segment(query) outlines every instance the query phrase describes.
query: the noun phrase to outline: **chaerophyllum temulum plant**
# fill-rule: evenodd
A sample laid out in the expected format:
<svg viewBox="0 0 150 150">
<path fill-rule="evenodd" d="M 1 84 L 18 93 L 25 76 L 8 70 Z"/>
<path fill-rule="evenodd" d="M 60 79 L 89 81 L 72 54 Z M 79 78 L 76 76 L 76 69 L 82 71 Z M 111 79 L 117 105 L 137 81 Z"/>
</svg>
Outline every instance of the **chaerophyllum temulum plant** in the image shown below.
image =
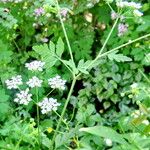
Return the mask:
<svg viewBox="0 0 150 150">
<path fill-rule="evenodd" d="M 35 52 L 41 56 L 41 61 L 36 60 L 30 63 L 26 63 L 25 67 L 30 71 L 33 72 L 33 76 L 29 78 L 26 82 L 26 88 L 22 87 L 23 81 L 20 75 L 13 77 L 9 80 L 6 80 L 6 82 L 8 89 L 13 89 L 11 88 L 17 89 L 19 93 L 16 94 L 14 101 L 21 105 L 28 105 L 31 101 L 35 103 L 37 110 L 38 139 L 39 149 L 41 148 L 41 142 L 42 134 L 40 128 L 40 109 L 41 113 L 46 115 L 52 111 L 60 117 L 56 126 L 53 137 L 51 140 L 49 150 L 56 149 L 55 142 L 56 137 L 63 122 L 67 126 L 68 124 L 64 117 L 69 101 L 75 86 L 76 82 L 82 74 L 89 74 L 90 70 L 91 69 L 99 64 L 99 60 L 104 57 L 108 57 L 108 59 L 113 60 L 120 62 L 131 61 L 132 59 L 122 54 L 118 53 L 120 49 L 133 43 L 146 38 L 150 36 L 150 34 L 147 34 L 136 39 L 130 40 L 128 42 L 118 46 L 110 50 L 106 51 L 106 47 L 109 40 L 112 34 L 116 27 L 118 28 L 118 35 L 121 39 L 121 37 L 128 32 L 128 26 L 130 25 L 126 24 L 126 19 L 135 19 L 140 21 L 143 14 L 140 10 L 142 6 L 140 3 L 131 2 L 123 1 L 116 1 L 116 5 L 118 9 L 117 13 L 112 7 L 111 4 L 112 1 L 108 0 L 106 2 L 111 10 L 111 17 L 114 23 L 105 41 L 104 42 L 102 47 L 94 60 L 88 60 L 86 61 L 82 59 L 76 64 L 71 47 L 64 24 L 67 15 L 68 9 L 62 8 L 59 5 L 57 0 L 55 1 L 50 1 L 51 6 L 47 4 L 42 7 L 44 8 L 39 8 L 35 10 L 36 17 L 43 15 L 45 11 L 49 11 L 55 13 L 59 19 L 61 24 L 69 51 L 70 59 L 66 60 L 62 59 L 62 55 L 64 50 L 64 44 L 61 38 L 59 38 L 57 44 L 55 44 L 51 41 L 47 44 L 35 46 L 33 48 Z M 70 88 L 64 105 L 61 114 L 57 114 L 57 109 L 61 104 L 61 100 L 56 101 L 58 100 L 50 96 L 54 89 L 64 90 L 65 86 L 66 80 L 63 80 L 58 74 L 54 77 L 47 80 L 47 84 L 51 88 L 50 92 L 45 95 L 44 94 L 42 99 L 39 99 L 39 89 L 42 85 L 44 81 L 39 77 L 37 72 L 43 72 L 45 67 L 49 68 L 55 65 L 58 60 L 70 71 L 70 75 L 72 79 L 71 87 Z M 80 131 L 92 133 L 95 128 L 81 128 Z M 112 139 L 105 138 L 105 144 L 112 145 Z M 31 90 L 35 89 L 34 96 L 30 93 L 30 89 Z M 120 138 L 123 143 L 125 143 L 123 139 Z M 105 135 L 98 135 L 103 137 Z M 102 129 L 107 129 L 106 127 Z"/>
</svg>

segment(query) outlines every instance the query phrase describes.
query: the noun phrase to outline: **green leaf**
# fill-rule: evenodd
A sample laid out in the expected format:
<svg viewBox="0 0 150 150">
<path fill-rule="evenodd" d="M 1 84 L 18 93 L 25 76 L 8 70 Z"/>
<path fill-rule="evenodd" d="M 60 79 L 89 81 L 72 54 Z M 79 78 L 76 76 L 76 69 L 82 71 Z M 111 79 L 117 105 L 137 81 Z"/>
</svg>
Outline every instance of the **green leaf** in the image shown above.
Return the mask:
<svg viewBox="0 0 150 150">
<path fill-rule="evenodd" d="M 128 57 L 123 55 L 124 54 L 117 54 L 118 50 L 114 52 L 113 52 L 109 54 L 108 53 L 108 58 L 113 61 L 114 60 L 118 62 L 132 61 L 132 59 Z"/>
<path fill-rule="evenodd" d="M 6 102 L 8 101 L 9 97 L 9 96 L 5 94 L 5 90 L 4 89 L 0 89 L 0 101 L 1 103 Z"/>
<path fill-rule="evenodd" d="M 55 45 L 51 40 L 49 43 L 49 47 L 53 55 L 54 53 L 55 55 Z"/>
<path fill-rule="evenodd" d="M 40 45 L 36 46 L 33 46 L 34 51 L 39 54 L 43 62 L 44 61 L 46 64 L 46 68 L 50 68 L 50 67 L 54 66 L 57 60 L 57 58 L 55 58 L 54 51 L 55 51 L 54 48 L 55 47 L 53 43 L 51 41 L 50 44 L 50 49 L 47 44 Z"/>
<path fill-rule="evenodd" d="M 85 60 L 81 59 L 78 64 L 78 65 L 77 69 L 83 73 L 85 74 L 89 74 L 89 73 L 86 69 L 87 65 L 88 67 L 91 62 L 90 60 L 89 60 L 85 62 L 83 61 Z"/>
<path fill-rule="evenodd" d="M 0 89 L 0 112 L 1 116 L 0 114 L 0 120 L 2 120 L 7 116 L 6 113 L 8 113 L 10 110 L 9 101 L 8 103 L 9 96 L 5 94 L 5 90 L 4 89 Z"/>
<path fill-rule="evenodd" d="M 150 21 L 149 17 L 150 17 L 148 14 L 147 16 L 145 16 L 142 18 L 144 23 L 142 23 L 142 24 L 138 26 L 136 30 L 139 32 L 145 31 L 149 30 L 150 26 Z"/>
<path fill-rule="evenodd" d="M 0 8 L 0 17 L 1 15 L 0 20 L 0 26 L 1 24 L 4 28 L 9 29 L 13 28 L 13 27 L 17 22 L 16 17 L 15 19 L 13 15 L 10 15 L 12 14 L 7 12 L 6 13 L 5 8 Z"/>
<path fill-rule="evenodd" d="M 6 64 L 11 62 L 13 53 L 14 52 L 10 51 L 8 46 L 6 42 L 5 44 L 1 39 L 0 42 L 0 64 L 5 64 L 6 62 Z"/>
<path fill-rule="evenodd" d="M 60 58 L 64 50 L 64 44 L 61 38 L 59 38 L 57 42 L 56 49 L 56 53 Z"/>
<path fill-rule="evenodd" d="M 121 134 L 119 134 L 114 130 L 108 127 L 102 126 L 96 126 L 94 127 L 82 128 L 78 131 L 83 131 L 91 134 L 99 136 L 99 137 L 108 138 L 115 142 L 122 144 L 126 144 L 126 142 Z"/>
<path fill-rule="evenodd" d="M 73 72 L 77 74 L 78 72 L 78 70 L 77 70 L 75 65 L 74 64 L 71 59 L 69 61 L 65 60 L 62 60 L 63 62 L 64 63 L 68 66 L 73 70 Z"/>
<path fill-rule="evenodd" d="M 64 132 L 63 136 L 62 134 L 58 134 L 55 139 L 55 147 L 57 148 L 63 146 L 61 145 L 69 144 L 70 143 L 70 139 L 73 138 L 78 131 L 78 127 L 74 128 L 73 128 L 68 131 L 69 132 Z"/>
</svg>

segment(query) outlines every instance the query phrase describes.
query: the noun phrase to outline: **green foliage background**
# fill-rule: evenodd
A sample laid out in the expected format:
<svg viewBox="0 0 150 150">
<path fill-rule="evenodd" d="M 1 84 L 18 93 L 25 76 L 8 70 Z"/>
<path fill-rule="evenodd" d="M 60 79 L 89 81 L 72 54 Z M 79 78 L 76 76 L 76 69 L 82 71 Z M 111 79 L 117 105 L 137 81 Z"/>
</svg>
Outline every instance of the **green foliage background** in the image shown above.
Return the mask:
<svg viewBox="0 0 150 150">
<path fill-rule="evenodd" d="M 142 124 L 142 120 L 149 119 L 150 95 L 150 84 L 147 80 L 150 75 L 150 39 L 147 39 L 137 42 L 121 49 L 120 53 L 131 58 L 132 62 L 121 62 L 115 61 L 116 56 L 109 59 L 105 57 L 99 61 L 99 65 L 91 70 L 89 75 L 82 75 L 77 83 L 66 114 L 65 118 L 70 121 L 70 130 L 57 135 L 55 142 L 58 150 L 76 149 L 80 142 L 80 150 L 101 150 L 106 148 L 102 138 L 110 138 L 119 136 L 114 133 L 116 130 L 128 143 L 121 144 L 114 140 L 114 146 L 110 149 L 115 150 L 126 149 L 139 150 L 148 150 L 150 146 L 149 137 L 150 129 L 150 125 Z M 33 10 L 45 4 L 50 4 L 54 1 L 43 0 L 35 1 L 30 0 L 19 3 L 4 3 L 0 2 L 0 77 L 1 81 L 0 90 L 0 149 L 5 149 L 6 144 L 9 149 L 16 149 L 20 150 L 29 149 L 37 149 L 36 144 L 37 129 L 34 121 L 28 118 L 36 118 L 34 109 L 30 106 L 27 108 L 23 108 L 17 105 L 13 102 L 13 92 L 9 92 L 6 88 L 4 81 L 14 75 L 21 73 L 25 78 L 26 72 L 24 68 L 24 63 L 36 59 L 41 59 L 46 62 L 46 70 L 45 79 L 55 74 L 61 74 L 68 82 L 68 88 L 70 85 L 70 73 L 61 63 L 54 60 L 49 52 L 48 43 L 43 44 L 42 38 L 46 38 L 54 43 L 64 43 L 64 52 L 61 57 L 66 60 L 69 56 L 63 32 L 58 18 L 55 13 L 55 9 L 48 9 L 46 14 L 51 14 L 51 17 L 43 16 L 36 18 Z M 103 1 L 98 2 L 94 0 L 89 1 L 81 0 L 75 1 L 64 0 L 59 2 L 61 7 L 66 7 L 71 10 L 68 15 L 64 23 L 71 45 L 76 64 L 82 59 L 86 60 L 90 60 L 94 59 L 99 50 L 102 46 L 112 26 L 113 22 L 110 17 L 111 11 L 107 4 Z M 117 29 L 113 32 L 112 36 L 107 45 L 105 52 L 115 47 L 145 34 L 150 30 L 150 1 L 141 1 L 143 5 L 142 10 L 144 14 L 140 23 L 137 19 L 125 21 L 129 24 L 129 30 L 123 37 L 117 37 Z M 43 129 L 43 149 L 48 149 L 49 140 L 53 133 L 48 133 L 45 131 L 48 127 L 55 128 L 57 123 L 57 117 L 51 115 L 47 116 L 41 116 L 41 126 Z M 102 125 L 111 127 L 113 131 L 108 133 L 100 134 L 93 132 L 95 125 L 103 126 Z M 131 115 L 135 110 L 140 110 L 143 114 L 134 120 Z M 67 95 L 67 89 L 64 94 L 60 93 L 59 99 L 62 99 L 62 107 L 65 100 L 63 97 Z M 130 86 L 134 83 L 138 83 L 138 87 L 134 92 Z M 89 127 L 89 131 L 79 132 L 79 128 Z M 90 14 L 92 14 L 92 22 L 88 22 L 86 18 Z M 118 59 L 122 60 L 124 58 L 121 54 Z M 45 92 L 44 89 L 41 89 L 41 94 Z M 64 125 L 60 128 L 64 132 Z M 116 9 L 114 3 L 112 3 L 113 8 Z M 63 109 L 60 108 L 59 113 Z M 20 132 L 24 132 L 23 136 Z M 62 52 L 57 53 L 61 55 Z M 91 4 L 89 8 L 89 3 Z"/>
</svg>

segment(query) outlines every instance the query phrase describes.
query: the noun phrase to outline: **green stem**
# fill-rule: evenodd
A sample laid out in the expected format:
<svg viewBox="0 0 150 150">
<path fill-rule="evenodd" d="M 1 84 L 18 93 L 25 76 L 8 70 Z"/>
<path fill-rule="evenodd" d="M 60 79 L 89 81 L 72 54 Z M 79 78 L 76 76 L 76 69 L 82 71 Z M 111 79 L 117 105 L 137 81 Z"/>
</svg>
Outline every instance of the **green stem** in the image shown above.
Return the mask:
<svg viewBox="0 0 150 150">
<path fill-rule="evenodd" d="M 73 72 L 67 64 L 60 58 L 56 55 L 55 56 L 56 58 L 64 64 L 69 71 L 73 74 Z"/>
<path fill-rule="evenodd" d="M 112 33 L 114 30 L 116 26 L 119 19 L 118 17 L 115 21 L 115 22 L 112 28 L 111 29 L 111 30 L 108 35 L 101 49 L 100 49 L 99 53 L 95 59 L 88 65 L 86 69 L 87 69 L 91 66 L 98 60 L 105 48 L 107 43 L 108 43 L 108 41 L 110 38 L 112 34 Z"/>
<path fill-rule="evenodd" d="M 38 99 L 39 101 L 38 94 L 38 88 L 36 86 L 36 100 L 37 106 L 36 104 L 37 117 L 37 121 L 38 133 L 38 137 L 39 147 L 39 149 L 41 145 L 40 132 L 39 126 L 40 118 L 39 112 Z"/>
<path fill-rule="evenodd" d="M 114 10 L 109 3 L 109 1 L 107 4 L 113 13 L 114 12 L 116 12 Z"/>
<path fill-rule="evenodd" d="M 48 97 L 55 89 L 53 89 L 44 97 Z"/>
<path fill-rule="evenodd" d="M 150 79 L 139 69 L 139 71 L 146 80 L 149 84 L 150 83 Z"/>
<path fill-rule="evenodd" d="M 18 52 L 22 52 L 21 51 L 19 47 L 15 41 L 14 39 L 12 40 L 18 50 Z"/>
<path fill-rule="evenodd" d="M 64 119 L 62 119 L 62 122 L 66 125 L 67 129 L 68 131 L 69 129 L 68 125 Z M 61 117 L 60 114 L 55 111 L 54 111 L 56 115 L 60 118 Z"/>
<path fill-rule="evenodd" d="M 76 82 L 77 78 L 75 77 L 72 82 L 70 90 L 68 94 L 67 99 L 66 101 L 63 109 L 58 122 L 54 135 L 50 146 L 50 150 L 54 149 L 53 148 L 53 147 L 57 133 L 59 129 L 63 119 L 66 109 L 70 99 L 72 93 Z M 54 148 L 55 150 L 55 145 Z"/>
<path fill-rule="evenodd" d="M 73 64 L 75 64 L 74 61 L 74 60 L 71 47 L 70 44 L 67 34 L 63 21 L 60 13 L 60 9 L 59 5 L 58 0 L 56 0 L 57 7 L 58 11 L 58 14 L 61 24 L 64 34 L 67 44 L 69 51 L 71 59 Z"/>
<path fill-rule="evenodd" d="M 19 146 L 22 140 L 22 136 L 17 143 L 15 147 L 15 150 L 19 149 Z"/>
<path fill-rule="evenodd" d="M 150 36 L 150 32 L 149 34 L 147 34 L 143 36 L 140 37 L 128 42 L 117 47 L 112 49 L 113 50 L 111 50 L 100 55 L 99 58 L 103 57 L 109 54 L 110 53 L 111 53 L 126 46 L 138 41 L 148 37 Z"/>
<path fill-rule="evenodd" d="M 71 122 L 73 119 L 75 114 L 75 110 L 76 106 L 75 108 L 74 106 L 73 111 L 71 118 L 69 122 Z"/>
</svg>

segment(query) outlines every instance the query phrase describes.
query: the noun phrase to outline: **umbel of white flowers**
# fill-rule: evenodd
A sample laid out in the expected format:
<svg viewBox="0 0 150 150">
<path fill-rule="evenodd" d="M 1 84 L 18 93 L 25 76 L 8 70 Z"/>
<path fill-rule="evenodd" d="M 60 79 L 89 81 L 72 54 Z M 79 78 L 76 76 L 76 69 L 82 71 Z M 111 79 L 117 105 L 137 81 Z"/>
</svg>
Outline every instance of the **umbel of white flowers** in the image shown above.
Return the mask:
<svg viewBox="0 0 150 150">
<path fill-rule="evenodd" d="M 44 98 L 44 99 L 41 103 L 40 101 L 37 105 L 41 108 L 42 115 L 43 114 L 49 113 L 48 112 L 53 110 L 57 110 L 57 107 L 60 106 L 60 102 L 59 104 L 56 99 L 50 98 Z M 16 99 L 15 97 L 14 102 L 18 103 L 19 104 L 28 105 L 31 100 L 32 102 L 32 94 L 29 93 L 29 88 L 25 89 L 27 90 L 20 90 L 20 92 L 16 94 Z M 62 78 L 58 75 L 55 76 L 55 77 L 48 79 L 48 84 L 49 84 L 51 88 L 56 89 L 64 90 L 65 88 L 65 86 L 66 80 L 60 79 Z M 20 89 L 19 86 L 23 84 L 21 75 L 16 75 L 18 76 L 15 76 L 10 79 L 5 81 L 6 84 L 8 89 Z M 43 62 L 35 60 L 36 61 L 34 61 L 30 63 L 26 63 L 25 66 L 30 71 L 43 71 L 45 63 L 46 62 Z M 26 83 L 30 88 L 41 87 L 42 87 L 43 80 L 42 80 L 35 76 L 31 77 Z"/>
<path fill-rule="evenodd" d="M 143 6 L 139 3 L 131 2 L 124 1 L 120 1 L 116 3 L 118 7 L 125 8 L 123 7 L 128 7 L 132 9 L 133 9 L 133 13 L 136 17 L 140 17 L 144 14 L 138 10 Z"/>
<path fill-rule="evenodd" d="M 33 71 L 43 71 L 43 70 L 45 63 L 45 62 L 34 60 L 36 61 L 29 62 L 31 63 L 26 63 L 25 66 L 28 70 Z"/>
<path fill-rule="evenodd" d="M 133 2 L 123 1 L 119 1 L 118 3 L 117 1 L 117 6 L 124 8 L 122 7 L 130 7 L 134 9 L 140 9 L 142 7 L 140 3 Z"/>
<path fill-rule="evenodd" d="M 32 88 L 37 87 L 41 87 L 43 80 L 40 80 L 38 77 L 34 76 L 30 79 L 28 80 L 30 81 L 26 82 L 28 86 Z"/>
<path fill-rule="evenodd" d="M 64 90 L 65 88 L 65 86 L 66 80 L 62 80 L 60 76 L 58 74 L 57 76 L 52 78 L 48 79 L 48 84 L 49 84 L 51 88 L 55 89 L 59 89 Z"/>
<path fill-rule="evenodd" d="M 16 94 L 17 98 L 14 99 L 14 103 L 15 102 L 19 104 L 21 104 L 28 105 L 28 104 L 32 99 L 31 98 L 32 94 L 29 94 L 29 89 L 28 88 L 25 90 L 19 91 L 21 92 Z"/>
<path fill-rule="evenodd" d="M 19 85 L 22 85 L 23 84 L 21 75 L 16 75 L 18 76 L 14 76 L 10 79 L 5 81 L 6 84 L 8 89 L 17 89 Z"/>
<path fill-rule="evenodd" d="M 58 106 L 62 105 L 61 104 L 57 102 L 57 99 L 51 98 L 44 98 L 43 101 L 38 103 L 39 107 L 40 106 L 42 114 L 45 114 L 53 110 L 54 111 L 56 111 Z"/>
</svg>

